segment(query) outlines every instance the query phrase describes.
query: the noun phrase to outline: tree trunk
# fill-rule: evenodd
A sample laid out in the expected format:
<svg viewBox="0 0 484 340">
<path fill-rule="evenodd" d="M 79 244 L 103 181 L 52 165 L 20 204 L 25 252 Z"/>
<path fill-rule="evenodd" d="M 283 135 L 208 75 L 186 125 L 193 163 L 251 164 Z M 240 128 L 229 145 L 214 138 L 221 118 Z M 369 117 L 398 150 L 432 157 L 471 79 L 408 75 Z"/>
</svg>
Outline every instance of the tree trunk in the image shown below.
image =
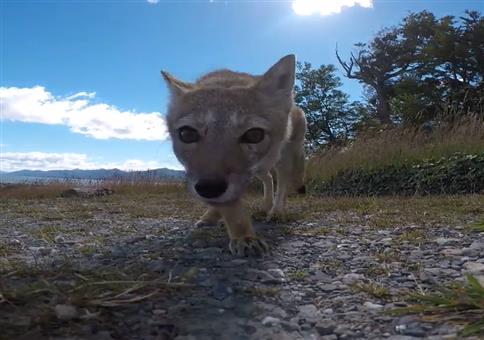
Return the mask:
<svg viewBox="0 0 484 340">
<path fill-rule="evenodd" d="M 383 90 L 383 86 L 380 86 L 375 89 L 376 90 L 377 100 L 377 116 L 381 124 L 387 125 L 391 123 L 390 114 L 391 116 L 389 101 L 389 99 L 384 89 Z"/>
</svg>

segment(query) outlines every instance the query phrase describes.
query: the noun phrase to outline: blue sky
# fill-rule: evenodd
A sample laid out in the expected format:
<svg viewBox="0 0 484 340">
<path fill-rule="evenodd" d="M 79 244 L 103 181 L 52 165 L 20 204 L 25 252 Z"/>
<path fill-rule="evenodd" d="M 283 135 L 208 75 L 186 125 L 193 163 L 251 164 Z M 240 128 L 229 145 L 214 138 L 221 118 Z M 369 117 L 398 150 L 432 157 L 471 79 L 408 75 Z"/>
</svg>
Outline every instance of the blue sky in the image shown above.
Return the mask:
<svg viewBox="0 0 484 340">
<path fill-rule="evenodd" d="M 484 10 L 483 1 L 457 1 L 323 0 L 315 1 L 324 15 L 316 11 L 310 15 L 299 15 L 303 12 L 311 12 L 307 2 L 281 1 L 172 1 L 155 0 L 120 1 L 0 0 L 1 42 L 0 107 L 0 170 L 117 167 L 128 169 L 163 167 L 180 167 L 171 150 L 163 120 L 168 94 L 159 73 L 163 68 L 182 80 L 192 80 L 210 70 L 225 67 L 252 73 L 262 73 L 273 63 L 286 54 L 295 53 L 299 61 L 309 61 L 315 65 L 337 63 L 334 51 L 337 43 L 343 56 L 348 55 L 354 43 L 367 41 L 380 29 L 397 23 L 411 11 L 430 10 L 438 16 L 463 14 L 466 9 Z M 357 100 L 362 94 L 358 82 L 344 79 L 344 90 Z M 339 3 L 361 3 L 354 6 L 329 8 Z"/>
</svg>

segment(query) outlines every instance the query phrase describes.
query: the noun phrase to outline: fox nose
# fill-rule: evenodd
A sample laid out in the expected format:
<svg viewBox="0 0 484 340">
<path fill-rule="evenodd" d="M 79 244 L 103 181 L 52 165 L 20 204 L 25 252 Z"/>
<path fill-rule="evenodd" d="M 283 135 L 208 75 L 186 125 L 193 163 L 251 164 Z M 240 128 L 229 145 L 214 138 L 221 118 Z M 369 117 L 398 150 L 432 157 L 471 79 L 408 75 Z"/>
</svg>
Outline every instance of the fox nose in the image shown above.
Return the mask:
<svg viewBox="0 0 484 340">
<path fill-rule="evenodd" d="M 228 185 L 224 178 L 220 177 L 215 177 L 211 178 L 203 178 L 198 181 L 195 185 L 195 189 L 197 193 L 201 196 L 205 198 L 216 198 L 220 196 L 226 192 Z"/>
</svg>

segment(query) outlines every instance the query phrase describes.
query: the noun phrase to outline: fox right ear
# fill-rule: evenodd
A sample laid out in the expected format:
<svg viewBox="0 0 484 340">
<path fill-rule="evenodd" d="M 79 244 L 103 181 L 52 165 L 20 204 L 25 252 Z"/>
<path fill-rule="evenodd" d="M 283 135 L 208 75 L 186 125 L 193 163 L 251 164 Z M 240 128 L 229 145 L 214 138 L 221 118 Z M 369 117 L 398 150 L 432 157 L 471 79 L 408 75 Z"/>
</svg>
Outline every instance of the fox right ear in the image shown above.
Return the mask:
<svg viewBox="0 0 484 340">
<path fill-rule="evenodd" d="M 194 89 L 194 85 L 187 83 L 185 83 L 175 78 L 167 72 L 165 71 L 161 71 L 161 75 L 162 75 L 172 95 L 177 96 L 184 94 Z"/>
</svg>

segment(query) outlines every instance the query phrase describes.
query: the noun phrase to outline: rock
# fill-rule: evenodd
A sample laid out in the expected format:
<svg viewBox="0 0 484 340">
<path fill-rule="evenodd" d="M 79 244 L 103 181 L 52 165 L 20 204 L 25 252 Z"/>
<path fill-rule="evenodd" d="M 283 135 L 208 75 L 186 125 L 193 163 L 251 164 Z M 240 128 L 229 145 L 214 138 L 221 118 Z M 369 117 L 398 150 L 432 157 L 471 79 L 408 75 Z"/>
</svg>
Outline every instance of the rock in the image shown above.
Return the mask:
<svg viewBox="0 0 484 340">
<path fill-rule="evenodd" d="M 315 305 L 309 304 L 307 305 L 303 305 L 298 307 L 298 317 L 301 321 L 302 318 L 308 322 L 316 322 L 320 317 L 320 313 Z"/>
<path fill-rule="evenodd" d="M 21 245 L 21 241 L 17 239 L 14 239 L 10 240 L 9 244 L 13 246 L 17 246 Z"/>
<path fill-rule="evenodd" d="M 285 279 L 285 275 L 284 273 L 281 269 L 277 268 L 271 268 L 273 269 L 268 269 L 267 272 L 271 274 L 273 277 L 281 279 Z"/>
<path fill-rule="evenodd" d="M 217 281 L 213 287 L 212 290 L 212 295 L 215 299 L 220 300 L 227 298 L 231 293 L 232 295 L 233 291 L 231 287 L 230 287 L 225 283 L 221 281 Z"/>
<path fill-rule="evenodd" d="M 484 274 L 484 263 L 476 262 L 465 262 L 463 266 L 463 267 L 467 273 L 468 272 L 471 274 Z"/>
<path fill-rule="evenodd" d="M 371 310 L 379 309 L 383 308 L 383 306 L 379 304 L 375 304 L 371 302 L 368 301 L 364 303 L 363 306 L 368 309 L 373 309 Z"/>
<path fill-rule="evenodd" d="M 319 340 L 337 340 L 338 338 L 338 336 L 334 334 L 330 334 L 332 335 L 326 335 L 319 337 Z"/>
<path fill-rule="evenodd" d="M 267 326 L 272 326 L 279 325 L 281 321 L 280 319 L 274 317 L 268 316 L 262 320 L 262 325 Z"/>
<path fill-rule="evenodd" d="M 444 245 L 458 243 L 460 242 L 460 239 L 454 238 L 448 238 L 441 237 L 437 238 L 433 241 L 439 245 Z"/>
<path fill-rule="evenodd" d="M 37 253 L 42 256 L 46 256 L 51 255 L 52 252 L 53 254 L 53 249 L 48 247 L 29 247 L 29 248 L 32 252 Z"/>
<path fill-rule="evenodd" d="M 57 243 L 63 243 L 65 242 L 65 238 L 63 237 L 64 236 L 58 235 L 54 238 L 54 242 Z"/>
<path fill-rule="evenodd" d="M 247 275 L 249 280 L 253 280 L 255 281 L 257 280 L 263 283 L 270 284 L 275 284 L 282 283 L 283 279 L 275 277 L 268 272 L 266 271 L 249 268 L 247 271 L 248 275 Z"/>
<path fill-rule="evenodd" d="M 90 188 L 84 187 L 86 188 L 74 188 L 63 191 L 60 196 L 64 198 L 70 198 L 74 197 L 87 198 L 105 196 L 114 194 L 114 190 L 107 188 Z"/>
<path fill-rule="evenodd" d="M 338 286 L 333 284 L 318 284 L 318 288 L 325 292 L 331 292 L 338 289 Z"/>
<path fill-rule="evenodd" d="M 454 248 L 446 248 L 441 251 L 441 252 L 444 256 L 451 257 L 456 256 L 460 256 L 463 254 L 463 250 L 462 249 Z"/>
<path fill-rule="evenodd" d="M 335 323 L 331 321 L 328 321 L 324 320 L 326 321 L 321 321 L 317 323 L 315 327 L 319 334 L 320 335 L 331 335 L 335 329 L 336 327 Z"/>
<path fill-rule="evenodd" d="M 351 273 L 344 275 L 342 279 L 343 283 L 344 283 L 348 285 L 364 279 L 365 278 L 364 275 L 355 273 Z"/>
<path fill-rule="evenodd" d="M 56 304 L 55 309 L 56 315 L 58 319 L 66 321 L 78 318 L 79 315 L 76 307 L 72 305 L 64 304 Z"/>
<path fill-rule="evenodd" d="M 127 256 L 127 252 L 126 251 L 123 247 L 119 246 L 115 246 L 111 248 L 111 255 L 114 257 L 118 258 L 122 257 L 126 257 Z"/>
<path fill-rule="evenodd" d="M 332 308 L 329 308 L 322 310 L 323 315 L 324 314 L 329 314 L 327 315 L 334 314 L 334 310 Z"/>
</svg>

